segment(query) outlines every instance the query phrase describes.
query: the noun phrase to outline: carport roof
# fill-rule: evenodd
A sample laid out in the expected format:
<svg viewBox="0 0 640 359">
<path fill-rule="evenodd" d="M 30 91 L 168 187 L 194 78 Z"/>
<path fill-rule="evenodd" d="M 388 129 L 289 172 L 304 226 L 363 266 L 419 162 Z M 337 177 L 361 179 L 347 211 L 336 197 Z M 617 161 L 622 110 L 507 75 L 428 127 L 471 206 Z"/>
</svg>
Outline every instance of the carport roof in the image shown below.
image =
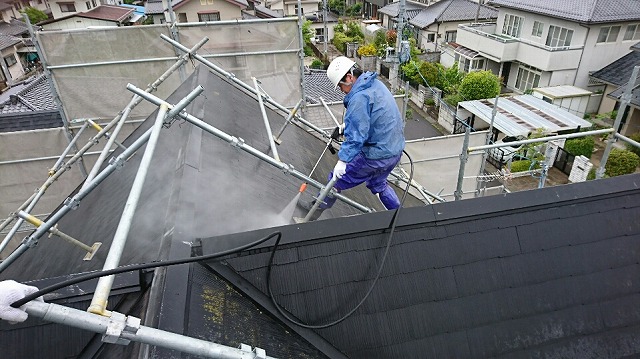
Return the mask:
<svg viewBox="0 0 640 359">
<path fill-rule="evenodd" d="M 552 104 L 546 102 L 531 95 L 519 95 L 510 97 L 501 97 L 498 102 L 498 107 L 493 126 L 498 130 L 508 136 L 526 136 L 533 131 L 542 127 L 546 132 L 554 132 L 574 129 L 580 127 L 590 127 L 591 123 Z M 482 100 L 477 100 L 460 102 L 458 106 L 464 108 L 488 123 L 491 121 L 492 113 L 494 105 L 494 99 L 486 99 Z"/>
</svg>

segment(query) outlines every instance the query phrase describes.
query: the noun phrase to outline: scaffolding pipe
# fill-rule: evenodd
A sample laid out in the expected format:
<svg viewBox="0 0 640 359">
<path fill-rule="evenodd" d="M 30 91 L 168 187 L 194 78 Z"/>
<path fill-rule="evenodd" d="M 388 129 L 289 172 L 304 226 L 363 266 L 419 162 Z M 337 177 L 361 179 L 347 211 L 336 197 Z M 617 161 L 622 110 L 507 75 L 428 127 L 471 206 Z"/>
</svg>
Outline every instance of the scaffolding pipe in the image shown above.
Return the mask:
<svg viewBox="0 0 640 359">
<path fill-rule="evenodd" d="M 86 120 L 96 131 L 100 132 L 102 129 L 102 127 L 91 119 L 86 119 Z M 123 150 L 127 148 L 123 145 L 123 144 L 116 140 L 114 140 L 114 143 Z M 104 133 L 104 135 L 107 139 L 111 139 L 111 137 L 115 137 L 111 134 L 108 131 Z"/>
<path fill-rule="evenodd" d="M 124 249 L 144 185 L 146 178 L 165 119 L 174 116 L 183 109 L 205 89 L 201 86 L 198 86 L 184 99 L 169 112 L 169 108 L 168 104 L 162 104 L 159 110 L 137 172 L 127 200 L 118 226 L 114 235 L 112 243 L 107 257 L 103 266 L 103 270 L 109 270 L 115 268 L 120 264 L 120 260 Z M 111 275 L 109 276 L 100 277 L 88 311 L 100 315 L 105 315 L 106 306 L 115 276 Z"/>
<path fill-rule="evenodd" d="M 263 119 L 265 127 L 267 132 L 267 136 L 273 156 L 278 162 L 280 159 L 277 150 L 276 145 L 271 129 L 268 117 L 265 108 L 263 101 L 263 95 L 258 84 L 258 80 L 253 76 L 252 79 L 257 95 L 257 97 Z"/>
<path fill-rule="evenodd" d="M 418 190 L 423 196 L 427 196 L 432 198 L 440 202 L 445 202 L 445 200 L 438 195 L 434 194 L 429 191 L 416 181 L 413 178 L 410 185 Z M 404 169 L 400 167 L 401 171 L 406 178 L 400 176 L 392 172 L 391 175 L 397 179 L 404 182 L 404 183 L 408 183 L 408 178 L 409 176 Z M 425 198 L 431 205 L 432 201 L 427 198 Z"/>
<path fill-rule="evenodd" d="M 23 18 L 29 30 L 32 41 L 42 65 L 45 76 L 55 103 L 57 107 L 63 123 L 64 134 L 68 141 L 71 142 L 72 138 L 69 127 L 69 123 L 65 109 L 59 95 L 59 91 L 54 78 L 53 77 L 47 66 L 47 62 L 39 42 L 29 18 L 26 13 L 23 13 Z M 82 157 L 78 158 L 78 166 L 82 175 L 86 177 L 87 174 Z M 77 152 L 78 149 L 75 145 L 71 147 Z"/>
<path fill-rule="evenodd" d="M 285 129 L 296 114 L 303 102 L 301 98 L 296 105 L 294 107 L 289 113 L 283 125 L 274 139 L 275 140 L 277 144 L 281 144 L 280 136 L 282 135 Z"/>
<path fill-rule="evenodd" d="M 622 95 L 616 118 L 613 125 L 614 135 L 608 139 L 602 158 L 601 157 L 600 165 L 596 171 L 596 179 L 601 179 L 605 173 L 605 166 L 616 138 L 615 134 L 617 134 L 625 111 L 631 100 L 633 90 L 637 81 L 640 66 L 635 66 L 633 70 L 630 78 Z"/>
<path fill-rule="evenodd" d="M 632 139 L 618 133 L 615 133 L 614 135 L 615 137 L 624 141 L 638 148 L 640 148 L 640 143 Z"/>
<path fill-rule="evenodd" d="M 58 222 L 66 214 L 77 207 L 82 199 L 86 196 L 120 166 L 141 147 L 149 138 L 151 131 L 150 129 L 144 133 L 116 158 L 99 174 L 94 179 L 86 188 L 82 189 L 71 198 L 67 198 L 60 209 L 51 216 L 29 236 L 23 239 L 21 243 L 0 265 L 0 273 L 25 252 L 29 248 L 36 245 L 39 238 Z"/>
<path fill-rule="evenodd" d="M 89 313 L 73 308 L 51 303 L 46 303 L 34 300 L 24 305 L 25 311 L 31 316 L 50 322 L 69 326 L 100 334 L 105 342 L 125 345 L 132 341 L 156 346 L 179 351 L 190 355 L 211 358 L 234 359 L 253 359 L 257 358 L 276 359 L 265 355 L 259 356 L 256 353 L 265 354 L 263 349 L 257 348 L 250 350 L 247 345 L 241 345 L 241 348 L 235 348 L 218 344 L 141 325 L 139 318 L 115 312 L 109 318 Z"/>
<path fill-rule="evenodd" d="M 488 131 L 485 140 L 486 145 L 490 144 L 491 140 L 493 136 L 493 130 L 496 114 L 497 116 L 498 103 L 499 95 L 497 95 L 495 99 L 492 111 L 491 118 Z M 483 153 L 483 157 L 481 163 L 480 169 L 478 173 L 479 176 L 484 174 L 486 167 L 486 160 L 488 155 L 488 151 L 484 150 Z M 482 187 L 481 182 L 477 182 L 476 187 L 476 193 L 475 197 L 478 197 L 480 193 Z"/>
<path fill-rule="evenodd" d="M 216 26 L 231 25 L 235 25 L 255 23 L 265 23 L 288 22 L 297 21 L 297 19 L 290 17 L 285 17 L 281 18 L 258 19 L 236 20 L 225 20 L 221 21 L 199 22 L 189 22 L 181 23 L 183 22 L 176 23 L 177 27 L 202 27 L 207 24 L 210 25 L 215 24 Z"/>
<path fill-rule="evenodd" d="M 47 156 L 45 157 L 39 157 L 26 159 L 16 160 L 4 161 L 0 162 L 0 165 L 14 164 L 21 163 L 26 163 L 34 161 L 42 161 L 58 159 L 60 157 L 58 156 Z M 97 151 L 93 151 L 95 152 L 84 152 L 83 155 L 97 155 L 101 152 Z M 71 155 L 69 154 L 65 157 L 70 157 L 72 158 L 77 156 L 75 155 Z M 72 165 L 71 160 L 66 164 L 70 167 Z M 52 175 L 53 176 L 54 176 L 62 170 L 58 169 L 59 170 Z M 66 168 L 67 167 L 62 167 L 62 169 Z"/>
<path fill-rule="evenodd" d="M 487 149 L 503 147 L 508 146 L 513 146 L 523 144 L 552 141 L 553 140 L 565 138 L 565 139 L 572 138 L 603 134 L 610 133 L 616 131 L 612 128 L 608 128 L 610 129 L 605 129 L 589 131 L 574 133 L 559 135 L 516 141 L 505 143 L 500 143 L 473 147 L 469 147 L 468 150 L 469 153 L 486 150 Z"/>
<path fill-rule="evenodd" d="M 292 53 L 296 53 L 300 50 L 294 49 L 287 49 L 283 50 L 259 51 L 251 51 L 241 52 L 227 53 L 211 54 L 201 55 L 205 58 L 219 58 L 230 57 L 243 56 L 262 55 L 283 54 Z"/>
<path fill-rule="evenodd" d="M 88 260 L 92 259 L 94 254 L 101 245 L 100 241 L 93 244 L 95 245 L 90 246 L 78 240 L 59 230 L 54 226 L 48 230 L 51 234 L 55 235 L 72 244 L 84 250 L 87 254 L 83 260 Z M 43 222 L 39 219 L 32 215 L 23 211 L 19 211 L 18 215 L 21 219 L 25 220 L 30 223 L 36 227 L 42 226 Z"/>
<path fill-rule="evenodd" d="M 18 216 L 17 221 L 8 233 L 0 244 L 0 254 L 4 250 L 13 237 L 18 231 L 22 225 L 24 221 L 24 219 Z M 31 198 L 33 199 L 26 208 L 22 208 L 18 210 L 19 214 L 24 209 L 29 213 L 35 206 L 44 193 L 46 188 L 41 187 Z M 14 218 L 13 216 L 10 218 Z"/>
<path fill-rule="evenodd" d="M 131 64 L 138 63 L 169 61 L 173 60 L 174 61 L 180 57 L 178 55 L 173 57 L 150 58 L 142 59 L 120 60 L 106 61 L 102 62 L 82 63 L 75 64 L 55 65 L 50 65 L 46 68 L 50 70 L 61 69 L 65 69 L 96 66 L 113 65 Z"/>
<path fill-rule="evenodd" d="M 241 149 L 250 154 L 270 164 L 286 173 L 291 175 L 319 189 L 323 188 L 325 185 L 296 170 L 292 166 L 276 160 L 268 155 L 246 144 L 242 139 L 228 134 L 224 132 L 196 117 L 187 113 L 180 113 L 179 116 L 185 120 L 227 142 L 236 147 Z M 169 103 L 151 94 L 144 92 L 131 84 L 127 84 L 127 88 L 131 91 L 137 94 L 146 100 L 158 106 Z M 347 204 L 364 212 L 373 212 L 373 210 L 354 201 L 340 194 L 334 196 Z"/>
<path fill-rule="evenodd" d="M 255 89 L 254 89 L 233 75 L 234 74 L 228 72 L 207 60 L 201 55 L 194 53 L 193 57 L 209 68 L 211 69 L 232 81 L 237 85 L 246 90 L 256 95 Z M 301 117 L 298 117 L 298 120 L 308 127 L 323 135 L 326 139 L 331 136 L 320 128 Z M 287 108 L 270 98 L 265 98 L 266 102 L 287 114 L 291 112 Z M 173 45 L 181 49 L 185 49 L 184 45 L 177 42 L 162 33 L 160 37 Z"/>
<path fill-rule="evenodd" d="M 327 104 L 321 96 L 320 99 L 320 100 L 322 104 L 325 108 L 329 114 L 331 118 L 338 128 L 340 125 L 340 124 L 335 117 L 330 109 Z"/>
<path fill-rule="evenodd" d="M 69 144 L 63 151 L 54 165 L 48 172 L 49 176 L 51 176 L 59 169 L 62 164 L 64 159 L 70 151 L 75 145 L 77 141 L 88 125 L 87 123 L 86 123 L 82 125 L 82 126 Z"/>
</svg>

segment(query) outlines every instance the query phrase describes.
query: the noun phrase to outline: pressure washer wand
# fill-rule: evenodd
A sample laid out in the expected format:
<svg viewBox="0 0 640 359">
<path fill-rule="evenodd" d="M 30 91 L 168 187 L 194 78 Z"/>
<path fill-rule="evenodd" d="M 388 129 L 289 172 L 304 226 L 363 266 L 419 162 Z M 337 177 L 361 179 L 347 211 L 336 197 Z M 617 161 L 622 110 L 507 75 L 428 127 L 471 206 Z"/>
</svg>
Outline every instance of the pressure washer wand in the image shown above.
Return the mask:
<svg viewBox="0 0 640 359">
<path fill-rule="evenodd" d="M 309 177 L 311 177 L 313 173 L 314 173 L 316 169 L 327 150 L 328 149 L 332 154 L 336 154 L 336 151 L 332 144 L 332 141 L 337 138 L 340 134 L 339 132 L 339 128 L 337 127 L 332 134 L 329 139 L 326 145 L 321 154 L 308 176 Z M 305 181 L 301 186 L 299 190 L 300 194 L 306 190 L 307 184 Z"/>
</svg>

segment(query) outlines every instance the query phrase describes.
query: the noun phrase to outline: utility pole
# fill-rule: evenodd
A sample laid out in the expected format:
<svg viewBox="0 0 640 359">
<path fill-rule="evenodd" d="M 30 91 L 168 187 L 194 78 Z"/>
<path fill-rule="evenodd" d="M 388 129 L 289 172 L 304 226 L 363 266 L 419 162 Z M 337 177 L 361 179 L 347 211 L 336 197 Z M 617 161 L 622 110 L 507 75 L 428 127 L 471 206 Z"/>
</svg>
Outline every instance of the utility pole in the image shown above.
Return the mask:
<svg viewBox="0 0 640 359">
<path fill-rule="evenodd" d="M 328 55 L 327 42 L 328 38 L 327 19 L 327 0 L 323 0 L 323 23 L 324 27 L 323 32 L 323 52 L 325 59 L 325 61 L 328 61 Z"/>
<path fill-rule="evenodd" d="M 478 4 L 476 13 L 474 23 L 478 23 L 479 13 L 481 8 L 481 4 L 483 0 L 477 0 Z"/>
<path fill-rule="evenodd" d="M 406 0 L 400 0 L 399 3 L 398 19 L 397 24 L 396 52 L 394 59 L 394 71 L 396 76 L 395 81 L 391 81 L 392 89 L 399 88 L 400 82 L 399 84 L 400 75 L 399 77 L 400 69 L 400 54 L 402 50 L 402 38 L 404 26 L 405 18 Z"/>
</svg>

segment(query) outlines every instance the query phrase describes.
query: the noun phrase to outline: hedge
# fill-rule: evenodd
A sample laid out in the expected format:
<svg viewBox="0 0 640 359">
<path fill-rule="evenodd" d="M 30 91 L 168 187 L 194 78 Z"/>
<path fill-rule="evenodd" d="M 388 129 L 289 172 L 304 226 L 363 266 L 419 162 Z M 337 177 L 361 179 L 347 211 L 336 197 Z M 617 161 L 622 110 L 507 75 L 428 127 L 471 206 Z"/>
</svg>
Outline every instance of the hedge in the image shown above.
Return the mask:
<svg viewBox="0 0 640 359">
<path fill-rule="evenodd" d="M 605 173 L 610 177 L 633 173 L 635 172 L 637 168 L 640 163 L 640 157 L 631 151 L 614 148 L 610 153 L 605 166 Z"/>
<path fill-rule="evenodd" d="M 585 137 L 569 139 L 565 142 L 564 149 L 568 152 L 576 156 L 580 156 L 581 155 L 591 159 L 595 144 L 595 139 L 591 136 L 585 136 Z"/>
<path fill-rule="evenodd" d="M 640 148 L 639 148 L 627 143 L 626 146 L 627 150 L 628 150 L 634 153 L 639 156 L 640 156 Z M 638 132 L 633 134 L 632 134 L 628 137 L 631 139 L 637 142 L 640 142 L 640 132 Z"/>
</svg>

